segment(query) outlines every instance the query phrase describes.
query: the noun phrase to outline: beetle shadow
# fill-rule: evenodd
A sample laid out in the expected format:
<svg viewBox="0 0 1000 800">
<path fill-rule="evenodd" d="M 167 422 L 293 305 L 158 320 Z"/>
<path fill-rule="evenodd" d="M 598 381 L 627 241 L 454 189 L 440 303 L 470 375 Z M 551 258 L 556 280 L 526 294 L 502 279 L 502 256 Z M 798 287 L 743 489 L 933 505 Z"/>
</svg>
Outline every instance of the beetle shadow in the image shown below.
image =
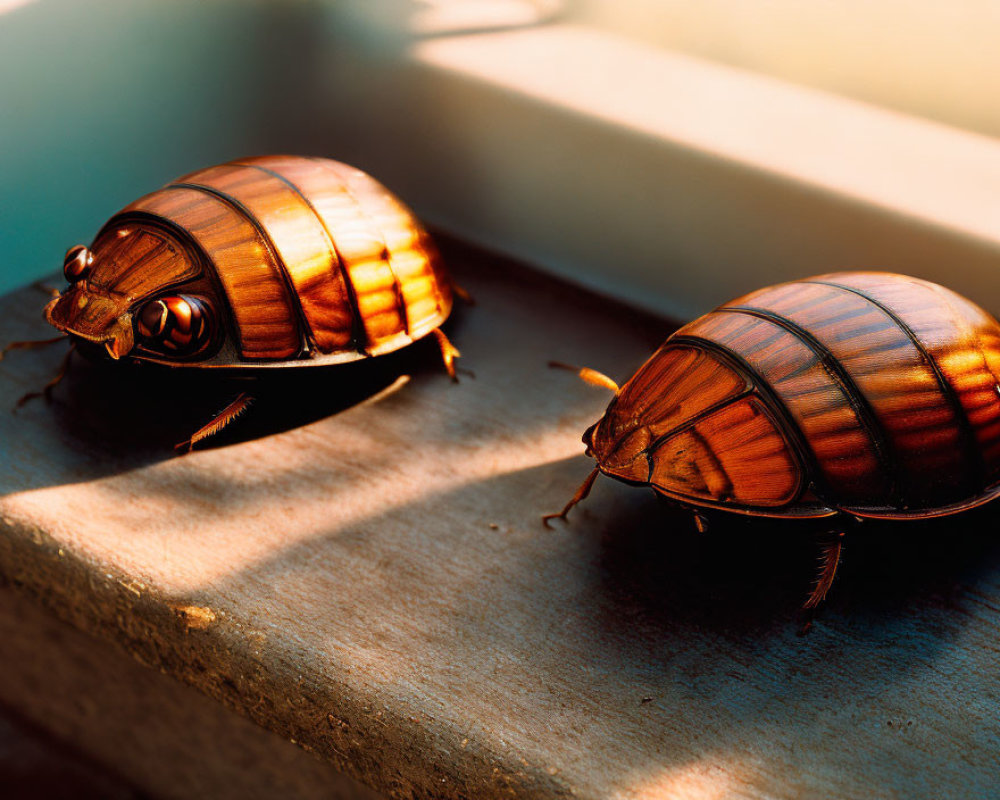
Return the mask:
<svg viewBox="0 0 1000 800">
<path fill-rule="evenodd" d="M 21 407 L 14 407 L 15 392 L 4 393 L 11 405 L 0 411 L 0 435 L 15 462 L 31 463 L 31 468 L 14 468 L 5 476 L 4 490 L 9 492 L 75 482 L 126 472 L 150 464 L 180 457 L 174 449 L 245 391 L 253 398 L 249 408 L 220 433 L 196 444 L 196 450 L 216 449 L 274 435 L 330 417 L 395 390 L 405 390 L 407 380 L 437 378 L 449 384 L 435 341 L 426 338 L 396 352 L 361 361 L 330 366 L 274 369 L 250 376 L 204 370 L 178 369 L 147 364 L 121 364 L 74 355 L 66 375 L 52 393 L 51 403 L 34 398 Z M 39 387 L 54 370 L 59 354 L 48 353 L 33 362 L 22 380 L 25 387 Z"/>
<path fill-rule="evenodd" d="M 994 533 L 1000 523 L 1000 509 L 991 504 L 955 516 L 919 521 L 868 521 L 839 527 L 834 520 L 808 522 L 749 518 L 717 512 L 708 516 L 708 531 L 698 532 L 689 512 L 648 493 L 646 497 L 617 505 L 613 518 L 598 523 L 601 551 L 601 587 L 609 598 L 646 616 L 652 624 L 668 619 L 671 627 L 679 622 L 733 636 L 760 639 L 781 630 L 800 629 L 809 618 L 801 608 L 819 573 L 820 533 L 844 529 L 843 551 L 835 582 L 814 616 L 814 627 L 851 624 L 853 634 L 877 642 L 922 604 L 951 609 L 964 590 L 1000 565 L 1000 539 Z"/>
<path fill-rule="evenodd" d="M 222 374 L 207 370 L 174 369 L 145 364 L 131 365 L 123 369 L 116 364 L 82 361 L 65 388 L 73 402 L 57 403 L 57 423 L 89 446 L 98 446 L 115 456 L 131 455 L 146 459 L 173 456 L 173 445 L 184 440 L 243 392 L 253 397 L 250 408 L 219 433 L 196 444 L 197 449 L 214 449 L 273 435 L 305 425 L 346 410 L 383 392 L 403 377 L 438 370 L 447 381 L 434 341 L 423 340 L 401 351 L 362 361 L 319 367 L 274 368 L 245 376 L 234 371 Z"/>
<path fill-rule="evenodd" d="M 941 728 L 936 759 L 947 762 L 962 748 L 988 753 L 998 732 L 994 724 L 970 728 L 951 712 L 969 697 L 994 691 L 992 673 L 977 660 L 976 637 L 988 635 L 996 614 L 990 604 L 1000 567 L 1000 543 L 995 535 L 1000 508 L 987 506 L 958 516 L 917 522 L 867 522 L 847 531 L 838 577 L 807 634 L 803 636 L 801 606 L 818 572 L 818 548 L 809 525 L 714 514 L 707 533 L 698 533 L 687 512 L 646 498 L 616 505 L 614 518 L 602 518 L 593 529 L 599 551 L 590 591 L 606 600 L 590 616 L 592 637 L 609 648 L 604 658 L 616 664 L 621 681 L 634 683 L 669 715 L 677 703 L 697 703 L 706 721 L 731 704 L 738 716 L 700 730 L 699 752 L 739 753 L 748 734 L 770 744 L 776 770 L 782 767 L 782 749 L 814 755 L 833 772 L 842 766 L 826 741 L 858 736 L 851 752 L 858 763 L 882 764 L 887 747 L 898 747 L 899 767 L 882 774 L 903 796 L 913 793 L 913 777 L 903 765 L 912 755 L 904 743 L 888 745 L 878 731 L 892 727 L 895 715 Z M 915 686 L 941 693 L 933 703 L 921 698 Z M 964 671 L 961 679 L 940 680 L 955 668 Z M 775 708 L 795 708 L 795 713 L 772 716 Z M 656 773 L 647 765 L 637 766 L 636 774 Z M 971 740 L 955 748 L 955 736 Z"/>
<path fill-rule="evenodd" d="M 731 520 L 718 514 L 709 514 L 707 531 L 699 532 L 690 513 L 657 497 L 649 489 L 632 489 L 633 499 L 616 502 L 613 515 L 597 520 L 592 512 L 586 516 L 587 526 L 592 528 L 601 552 L 600 588 L 613 602 L 644 616 L 653 625 L 667 619 L 672 627 L 681 619 L 684 624 L 739 635 L 765 636 L 779 626 L 794 624 L 795 611 L 801 604 L 815 570 L 815 550 L 809 535 L 781 524 L 772 525 L 741 518 Z"/>
</svg>

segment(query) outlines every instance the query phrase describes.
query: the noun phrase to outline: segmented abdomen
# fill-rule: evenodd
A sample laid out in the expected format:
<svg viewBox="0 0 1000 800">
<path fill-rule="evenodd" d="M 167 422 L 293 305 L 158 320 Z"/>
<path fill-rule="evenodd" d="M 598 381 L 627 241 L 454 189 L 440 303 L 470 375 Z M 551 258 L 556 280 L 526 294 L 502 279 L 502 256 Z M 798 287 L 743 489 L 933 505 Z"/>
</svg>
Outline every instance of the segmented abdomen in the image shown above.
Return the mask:
<svg viewBox="0 0 1000 800">
<path fill-rule="evenodd" d="M 373 355 L 401 347 L 440 325 L 451 311 L 451 287 L 435 249 L 424 229 L 392 194 L 367 174 L 333 160 L 287 156 L 268 156 L 240 160 L 192 173 L 133 203 L 121 213 L 149 215 L 182 232 L 193 242 L 217 277 L 234 318 L 240 356 L 247 360 L 282 360 L 301 356 L 354 352 Z"/>
</svg>

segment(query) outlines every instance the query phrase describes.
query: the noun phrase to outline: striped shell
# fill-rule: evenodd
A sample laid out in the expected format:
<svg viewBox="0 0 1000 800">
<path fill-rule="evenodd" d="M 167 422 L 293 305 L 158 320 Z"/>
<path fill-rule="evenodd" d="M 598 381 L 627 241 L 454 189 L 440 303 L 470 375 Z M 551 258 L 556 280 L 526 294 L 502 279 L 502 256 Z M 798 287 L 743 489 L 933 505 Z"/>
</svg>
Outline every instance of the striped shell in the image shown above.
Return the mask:
<svg viewBox="0 0 1000 800">
<path fill-rule="evenodd" d="M 223 324 L 219 343 L 206 356 L 187 360 L 193 366 L 279 366 L 344 362 L 395 350 L 430 332 L 446 319 L 453 303 L 450 283 L 430 238 L 412 215 L 389 191 L 365 173 L 332 160 L 289 156 L 268 156 L 240 160 L 194 172 L 130 204 L 106 223 L 92 245 L 93 267 L 87 281 L 73 286 L 47 313 L 50 322 L 81 337 L 100 342 L 112 323 L 166 290 L 208 296 Z M 173 363 L 184 360 L 134 351 L 132 357 Z"/>
<path fill-rule="evenodd" d="M 978 306 L 935 283 L 887 273 L 845 272 L 768 287 L 732 301 L 678 330 L 621 389 L 600 421 L 583 437 L 602 472 L 628 481 L 651 484 L 656 491 L 686 504 L 767 516 L 822 517 L 841 511 L 863 517 L 931 517 L 956 512 L 986 502 L 1000 491 L 1000 324 Z"/>
</svg>

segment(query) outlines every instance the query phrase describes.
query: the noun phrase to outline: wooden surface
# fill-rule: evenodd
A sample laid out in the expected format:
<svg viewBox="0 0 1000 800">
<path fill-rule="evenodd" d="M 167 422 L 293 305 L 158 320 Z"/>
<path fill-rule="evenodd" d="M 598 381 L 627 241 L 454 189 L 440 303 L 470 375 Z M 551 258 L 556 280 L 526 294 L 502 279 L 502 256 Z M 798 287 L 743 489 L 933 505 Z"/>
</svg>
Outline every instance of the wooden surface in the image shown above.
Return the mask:
<svg viewBox="0 0 1000 800">
<path fill-rule="evenodd" d="M 847 543 L 841 575 L 812 633 L 797 637 L 796 614 L 816 567 L 811 541 L 795 523 L 718 521 L 700 536 L 687 516 L 663 506 L 648 492 L 601 479 L 566 527 L 542 528 L 539 515 L 560 508 L 590 469 L 579 438 L 608 402 L 606 393 L 545 367 L 549 358 L 588 364 L 624 380 L 668 333 L 668 326 L 472 251 L 448 247 L 446 261 L 479 302 L 461 311 L 447 329 L 476 376 L 451 385 L 430 342 L 374 362 L 279 379 L 264 388 L 251 413 L 212 449 L 175 459 L 169 447 L 239 389 L 176 373 L 78 365 L 50 408 L 38 402 L 16 414 L 0 413 L 1 571 L 7 581 L 84 630 L 118 641 L 144 662 L 185 680 L 388 795 L 407 797 L 997 797 L 1000 687 L 996 633 L 1000 603 L 1000 547 L 996 545 L 997 511 L 987 507 L 959 519 L 862 526 Z M 62 354 L 51 351 L 16 352 L 0 363 L 0 408 L 47 380 Z M 1 301 L 2 339 L 48 334 L 38 317 L 45 295 L 29 289 Z"/>
<path fill-rule="evenodd" d="M 189 800 L 196 797 L 217 800 L 377 800 L 380 796 L 337 771 L 335 767 L 229 710 L 198 691 L 136 661 L 116 647 L 57 620 L 32 599 L 0 588 L 0 635 L 4 657 L 0 661 L 0 795 L 6 800 L 85 800 Z"/>
</svg>

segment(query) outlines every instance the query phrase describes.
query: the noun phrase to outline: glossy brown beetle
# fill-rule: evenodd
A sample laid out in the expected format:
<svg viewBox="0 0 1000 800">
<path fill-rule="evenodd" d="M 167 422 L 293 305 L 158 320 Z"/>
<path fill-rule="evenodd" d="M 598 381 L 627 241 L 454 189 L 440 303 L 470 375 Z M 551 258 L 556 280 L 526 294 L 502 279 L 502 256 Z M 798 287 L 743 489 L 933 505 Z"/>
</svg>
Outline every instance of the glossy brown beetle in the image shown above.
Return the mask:
<svg viewBox="0 0 1000 800">
<path fill-rule="evenodd" d="M 862 519 L 910 519 L 943 516 L 981 505 L 1000 494 L 1000 325 L 991 315 L 956 293 L 927 281 L 887 273 L 846 271 L 768 287 L 732 301 L 676 331 L 620 390 L 606 377 L 585 370 L 584 378 L 613 387 L 616 393 L 603 417 L 585 432 L 583 440 L 598 465 L 562 512 L 544 518 L 564 517 L 588 492 L 599 472 L 632 484 L 648 484 L 658 493 L 693 510 L 711 509 L 765 517 Z M 831 584 L 840 554 L 840 535 L 828 543 L 821 577 L 805 606 L 816 607 Z"/>
<path fill-rule="evenodd" d="M 409 211 L 387 189 L 363 172 L 333 160 L 290 156 L 269 156 L 243 159 L 191 173 L 130 204 L 106 223 L 89 248 L 77 244 L 65 254 L 64 273 L 70 287 L 45 307 L 45 320 L 74 339 L 103 345 L 109 357 L 193 368 L 267 369 L 349 362 L 393 351 L 431 333 L 437 336 L 448 373 L 455 378 L 453 359 L 459 355 L 439 329 L 452 308 L 452 286 L 430 237 Z M 250 398 L 243 394 L 209 424 L 194 434 L 185 447 L 217 431 L 244 409 Z"/>
</svg>

